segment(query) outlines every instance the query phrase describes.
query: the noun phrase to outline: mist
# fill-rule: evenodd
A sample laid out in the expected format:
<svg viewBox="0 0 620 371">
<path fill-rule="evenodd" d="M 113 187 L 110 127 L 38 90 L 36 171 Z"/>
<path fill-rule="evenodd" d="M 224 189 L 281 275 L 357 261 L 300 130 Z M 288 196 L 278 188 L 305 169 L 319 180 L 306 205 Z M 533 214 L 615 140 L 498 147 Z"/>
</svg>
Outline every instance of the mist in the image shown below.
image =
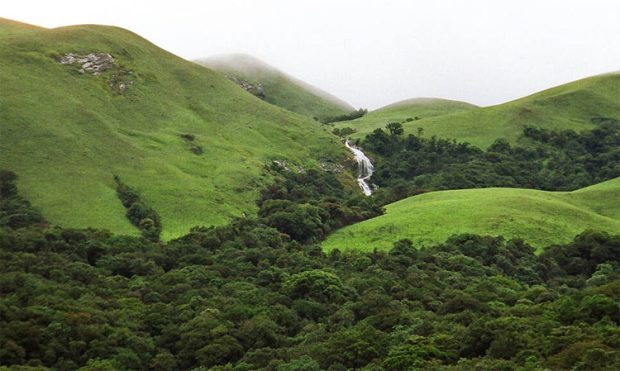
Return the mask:
<svg viewBox="0 0 620 371">
<path fill-rule="evenodd" d="M 227 53 L 250 54 L 283 71 L 342 99 L 356 107 L 375 108 L 413 97 L 438 97 L 465 101 L 483 106 L 501 103 L 556 85 L 592 75 L 620 70 L 620 3 L 616 1 L 532 0 L 506 1 L 479 0 L 463 1 L 293 1 L 137 1 L 108 0 L 101 6 L 84 5 L 84 1 L 62 1 L 46 2 L 22 0 L 3 3 L 0 16 L 46 27 L 88 23 L 115 25 L 134 31 L 161 47 L 189 60 Z"/>
</svg>

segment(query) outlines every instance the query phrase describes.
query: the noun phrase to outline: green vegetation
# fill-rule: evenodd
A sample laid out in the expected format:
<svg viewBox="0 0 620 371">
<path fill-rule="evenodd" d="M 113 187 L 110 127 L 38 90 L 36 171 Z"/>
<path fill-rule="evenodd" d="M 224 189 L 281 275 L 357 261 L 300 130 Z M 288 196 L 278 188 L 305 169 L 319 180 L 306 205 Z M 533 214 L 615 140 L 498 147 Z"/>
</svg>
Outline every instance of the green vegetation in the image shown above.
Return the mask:
<svg viewBox="0 0 620 371">
<path fill-rule="evenodd" d="M 469 233 L 519 238 L 540 248 L 552 244 L 567 243 L 575 235 L 589 229 L 605 230 L 614 233 L 620 233 L 620 203 L 611 200 L 620 200 L 620 177 L 600 184 L 572 192 L 549 192 L 525 189 L 491 188 L 431 192 L 408 198 L 386 206 L 386 214 L 342 229 L 330 235 L 322 246 L 327 251 L 337 248 L 342 249 L 383 250 L 391 248 L 394 242 L 403 239 L 409 239 L 416 245 L 434 245 L 455 234 Z"/>
<path fill-rule="evenodd" d="M 161 225 L 161 219 L 158 213 L 153 208 L 146 205 L 139 195 L 137 191 L 129 186 L 121 182 L 117 175 L 113 177 L 117 185 L 116 190 L 118 196 L 122 204 L 127 210 L 126 215 L 130 222 L 140 230 L 143 237 L 155 242 L 159 241 L 162 226 Z"/>
<path fill-rule="evenodd" d="M 445 100 L 413 100 L 365 114 L 249 58 L 224 63 L 229 78 L 260 99 L 244 92 L 220 74 L 171 55 L 126 30 L 100 26 L 77 26 L 48 30 L 0 19 L 0 370 L 330 370 L 579 370 L 620 370 L 620 106 L 619 75 L 596 76 L 499 106 L 483 108 Z M 361 195 L 350 172 L 355 165 L 337 138 L 357 133 L 357 142 L 373 158 L 378 189 L 371 198 Z M 331 127 L 318 122 L 335 118 L 357 119 Z M 244 75 L 230 73 L 231 65 Z"/>
<path fill-rule="evenodd" d="M 0 227 L 4 227 L 16 229 L 33 225 L 38 225 L 42 226 L 46 224 L 45 220 L 38 210 L 32 207 L 29 201 L 18 194 L 16 182 L 18 177 L 14 172 L 5 170 L 0 170 Z"/>
<path fill-rule="evenodd" d="M 279 231 L 249 217 L 219 227 L 195 228 L 187 235 L 164 244 L 129 236 L 115 236 L 106 231 L 48 228 L 32 222 L 13 228 L 0 227 L 0 364 L 11 369 L 98 370 L 322 370 L 370 369 L 377 370 L 541 370 L 546 369 L 611 370 L 620 368 L 620 351 L 617 340 L 620 318 L 620 237 L 598 232 L 583 233 L 566 245 L 550 247 L 537 257 L 535 249 L 521 241 L 471 235 L 455 236 L 433 248 L 417 250 L 408 240 L 398 241 L 390 252 L 333 251 L 327 256 L 318 246 L 291 241 Z M 14 175 L 2 171 L 1 189 L 18 198 Z M 5 208 L 6 216 L 22 210 Z M 609 185 L 594 187 L 609 190 Z"/>
<path fill-rule="evenodd" d="M 261 178 L 265 165 L 276 159 L 306 167 L 318 167 L 318 161 L 338 162 L 345 158 L 346 151 L 336 137 L 320 124 L 261 101 L 245 93 L 221 75 L 170 54 L 132 33 L 118 28 L 99 26 L 77 26 L 54 29 L 38 29 L 8 21 L 0 21 L 1 28 L 22 30 L 0 40 L 0 154 L 0 167 L 17 173 L 23 194 L 53 223 L 71 227 L 98 227 L 125 234 L 138 235 L 139 231 L 125 217 L 125 209 L 116 196 L 114 174 L 136 189 L 145 203 L 157 211 L 161 217 L 163 240 L 182 235 L 195 225 L 223 224 L 245 212 L 253 213 L 258 192 L 270 179 Z M 84 55 L 92 52 L 112 54 L 116 66 L 98 75 L 79 73 L 79 66 L 59 64 L 59 59 L 69 53 Z M 181 135 L 190 133 L 195 136 L 196 150 Z"/>
<path fill-rule="evenodd" d="M 391 123 L 385 126 L 387 130 L 376 129 L 361 142 L 362 146 L 374 159 L 375 171 L 372 180 L 380 189 L 374 194 L 383 204 L 431 190 L 438 190 L 495 187 L 531 188 L 545 190 L 574 190 L 620 176 L 620 122 L 612 118 L 591 120 L 598 125 L 595 129 L 578 133 L 568 130 L 558 132 L 528 127 L 524 128 L 524 135 L 530 142 L 517 146 L 512 146 L 506 140 L 498 139 L 484 151 L 465 143 L 449 140 L 410 134 L 404 137 L 401 123 Z"/>
<path fill-rule="evenodd" d="M 321 119 L 321 122 L 326 123 L 330 123 L 340 121 L 347 121 L 354 120 L 358 118 L 362 117 L 367 114 L 368 110 L 360 108 L 360 109 L 344 114 L 332 117 L 328 117 Z M 339 129 L 334 129 L 334 131 L 338 130 Z"/>
<path fill-rule="evenodd" d="M 389 121 L 406 121 L 403 125 L 407 133 L 416 133 L 420 127 L 427 136 L 435 135 L 441 138 L 455 139 L 469 143 L 480 148 L 486 148 L 499 138 L 503 138 L 514 144 L 522 137 L 523 129 L 528 126 L 552 130 L 582 130 L 594 128 L 595 124 L 590 120 L 594 117 L 620 117 L 620 73 L 613 73 L 586 78 L 550 89 L 510 102 L 494 106 L 435 116 L 426 118 L 422 115 L 418 115 L 422 119 L 407 122 L 402 114 L 394 118 L 387 116 L 375 121 L 369 121 L 373 116 L 373 111 L 359 120 L 359 127 L 356 121 L 338 124 L 337 127 L 350 126 L 358 131 L 352 137 L 361 138 L 375 129 L 384 127 Z"/>
<path fill-rule="evenodd" d="M 357 133 L 351 136 L 354 138 L 361 138 L 372 131 L 377 128 L 382 128 L 388 123 L 393 122 L 397 122 L 405 124 L 409 126 L 422 122 L 421 120 L 431 117 L 472 110 L 478 107 L 468 103 L 443 99 L 433 98 L 415 98 L 388 105 L 368 113 L 364 116 L 351 121 L 346 121 L 338 122 L 334 124 L 336 128 L 341 129 L 348 127 L 356 129 Z"/>
<path fill-rule="evenodd" d="M 300 242 L 314 242 L 322 240 L 327 234 L 341 227 L 382 214 L 383 210 L 374 198 L 369 198 L 362 195 L 358 191 L 344 186 L 333 173 L 311 170 L 297 173 L 274 165 L 271 170 L 276 174 L 275 181 L 264 189 L 258 202 L 259 208 L 258 215 L 261 223 L 277 229 L 287 237 Z"/>
<path fill-rule="evenodd" d="M 15 21 L 0 17 L 0 38 L 6 38 L 29 33 L 35 31 L 39 31 L 43 29 L 37 26 Z"/>
<path fill-rule="evenodd" d="M 232 54 L 203 59 L 196 62 L 223 73 L 238 84 L 251 93 L 272 104 L 308 117 L 320 120 L 348 114 L 354 110 L 352 106 L 329 94 L 306 83 L 296 79 L 251 56 L 238 54 Z"/>
</svg>

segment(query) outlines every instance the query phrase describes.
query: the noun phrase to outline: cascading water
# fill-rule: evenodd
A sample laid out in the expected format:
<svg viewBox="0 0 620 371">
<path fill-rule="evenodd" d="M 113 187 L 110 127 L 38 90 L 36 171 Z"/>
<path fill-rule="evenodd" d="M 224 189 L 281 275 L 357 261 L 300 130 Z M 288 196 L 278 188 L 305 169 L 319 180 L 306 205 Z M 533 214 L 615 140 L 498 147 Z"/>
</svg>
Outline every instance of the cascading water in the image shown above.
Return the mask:
<svg viewBox="0 0 620 371">
<path fill-rule="evenodd" d="M 366 196 L 370 196 L 372 193 L 372 189 L 368 182 L 373 173 L 374 168 L 369 158 L 359 149 L 350 145 L 349 141 L 345 139 L 345 145 L 354 155 L 355 160 L 358 165 L 358 170 L 357 181 L 362 191 Z"/>
</svg>

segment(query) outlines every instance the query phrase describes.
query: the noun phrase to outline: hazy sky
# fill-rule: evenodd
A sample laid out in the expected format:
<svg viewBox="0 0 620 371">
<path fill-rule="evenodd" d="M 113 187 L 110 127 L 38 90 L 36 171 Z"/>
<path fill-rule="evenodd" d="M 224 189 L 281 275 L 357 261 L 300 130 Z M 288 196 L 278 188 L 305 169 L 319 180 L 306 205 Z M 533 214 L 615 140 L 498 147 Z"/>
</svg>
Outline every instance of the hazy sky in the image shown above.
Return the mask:
<svg viewBox="0 0 620 371">
<path fill-rule="evenodd" d="M 61 0 L 1 0 L 0 16 L 48 27 L 88 23 L 116 25 L 132 30 L 160 46 L 187 59 L 194 59 L 222 53 L 239 52 L 253 55 L 290 74 L 342 98 L 357 107 L 374 108 L 407 98 L 426 96 L 463 100 L 480 105 L 501 103 L 549 87 L 590 75 L 620 70 L 620 0 L 429 0 L 425 1 L 297 0 L 146 1 L 108 0 L 97 2 Z"/>
</svg>

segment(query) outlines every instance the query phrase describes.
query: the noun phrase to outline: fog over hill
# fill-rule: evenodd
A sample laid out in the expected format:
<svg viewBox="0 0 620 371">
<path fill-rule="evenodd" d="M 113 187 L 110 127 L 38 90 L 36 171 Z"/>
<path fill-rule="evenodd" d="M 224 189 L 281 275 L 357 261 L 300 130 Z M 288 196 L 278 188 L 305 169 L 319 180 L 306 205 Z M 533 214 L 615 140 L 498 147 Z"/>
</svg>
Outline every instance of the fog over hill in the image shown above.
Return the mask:
<svg viewBox="0 0 620 371">
<path fill-rule="evenodd" d="M 290 75 L 252 56 L 245 54 L 224 54 L 195 60 L 200 64 L 221 72 L 232 78 L 239 84 L 246 83 L 245 90 L 260 89 L 260 97 L 271 103 L 302 114 L 312 115 L 322 118 L 329 116 L 335 116 L 353 111 L 354 107 L 337 97 Z"/>
</svg>

